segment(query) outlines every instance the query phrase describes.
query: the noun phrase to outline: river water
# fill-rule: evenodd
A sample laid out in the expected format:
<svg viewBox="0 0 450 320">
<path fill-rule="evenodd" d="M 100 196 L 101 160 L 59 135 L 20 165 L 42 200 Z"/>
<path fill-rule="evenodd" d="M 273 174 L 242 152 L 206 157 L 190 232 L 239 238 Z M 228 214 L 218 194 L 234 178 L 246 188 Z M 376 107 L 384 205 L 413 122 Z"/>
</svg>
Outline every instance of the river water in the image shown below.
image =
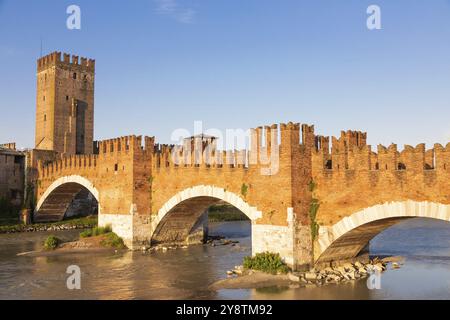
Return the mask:
<svg viewBox="0 0 450 320">
<path fill-rule="evenodd" d="M 250 222 L 226 222 L 210 224 L 210 233 L 237 240 L 239 244 L 235 246 L 194 246 L 187 249 L 170 250 L 166 252 L 144 253 L 140 252 L 64 254 L 44 257 L 17 256 L 17 253 L 39 249 L 44 239 L 48 236 L 47 232 L 0 235 L 0 299 L 450 299 L 450 223 L 428 219 L 413 219 L 401 223 L 385 231 L 372 240 L 370 247 L 370 255 L 403 255 L 406 259 L 400 269 L 390 269 L 381 275 L 380 289 L 368 290 L 365 279 L 343 284 L 298 288 L 290 287 L 241 290 L 224 290 L 214 291 L 208 290 L 208 286 L 215 281 L 225 277 L 225 272 L 242 263 L 243 257 L 251 253 Z M 66 268 L 70 265 L 78 265 L 81 270 L 81 290 L 68 290 L 66 286 Z M 80 230 L 55 232 L 51 232 L 64 240 L 75 240 Z"/>
</svg>

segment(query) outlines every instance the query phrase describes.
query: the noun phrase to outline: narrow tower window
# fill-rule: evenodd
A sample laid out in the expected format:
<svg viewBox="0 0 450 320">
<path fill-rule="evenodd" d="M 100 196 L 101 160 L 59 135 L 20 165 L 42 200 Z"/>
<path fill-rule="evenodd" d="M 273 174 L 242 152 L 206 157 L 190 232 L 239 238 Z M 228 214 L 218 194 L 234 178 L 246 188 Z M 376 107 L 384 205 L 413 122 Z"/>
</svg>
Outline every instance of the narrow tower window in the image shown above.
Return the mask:
<svg viewBox="0 0 450 320">
<path fill-rule="evenodd" d="M 77 74 L 75 73 L 73 73 L 73 79 L 76 79 L 77 78 Z"/>
</svg>

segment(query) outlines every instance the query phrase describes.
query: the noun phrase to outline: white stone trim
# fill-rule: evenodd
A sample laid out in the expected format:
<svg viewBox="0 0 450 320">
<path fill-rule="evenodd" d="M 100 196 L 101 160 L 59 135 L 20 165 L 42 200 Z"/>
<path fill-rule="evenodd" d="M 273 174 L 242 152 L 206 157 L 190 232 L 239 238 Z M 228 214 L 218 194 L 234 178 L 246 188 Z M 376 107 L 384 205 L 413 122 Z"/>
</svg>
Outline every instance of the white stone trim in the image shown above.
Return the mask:
<svg viewBox="0 0 450 320">
<path fill-rule="evenodd" d="M 198 185 L 179 192 L 167 201 L 160 209 L 157 215 L 152 222 L 152 229 L 155 230 L 158 225 L 170 210 L 180 203 L 186 200 L 197 197 L 210 197 L 222 200 L 234 206 L 244 213 L 249 219 L 253 221 L 262 217 L 262 212 L 258 211 L 256 207 L 252 207 L 240 197 L 234 193 L 230 192 L 218 187 L 209 185 Z"/>
<path fill-rule="evenodd" d="M 98 226 L 103 227 L 110 225 L 113 232 L 123 239 L 126 246 L 131 249 L 133 248 L 133 216 L 129 214 L 98 214 Z"/>
<path fill-rule="evenodd" d="M 279 253 L 284 262 L 290 266 L 294 266 L 294 230 L 292 226 L 282 226 L 252 223 L 251 238 L 252 236 L 252 255 L 259 253 L 266 252 L 266 251 Z"/>
<path fill-rule="evenodd" d="M 36 211 L 38 211 L 48 196 L 57 188 L 64 184 L 71 183 L 76 183 L 84 187 L 89 190 L 98 202 L 98 213 L 100 216 L 100 209 L 99 192 L 90 181 L 83 177 L 78 175 L 72 175 L 70 176 L 65 176 L 58 179 L 51 184 L 40 198 L 36 207 Z"/>
<path fill-rule="evenodd" d="M 442 220 L 450 222 L 450 205 L 446 205 L 427 201 L 421 202 L 406 200 L 408 201 L 390 202 L 377 205 L 364 209 L 344 218 L 340 221 L 332 226 L 326 227 L 320 227 L 318 240 L 321 252 L 322 253 L 336 240 L 353 229 L 365 224 L 378 220 L 390 218 L 413 217 L 424 217 Z"/>
<path fill-rule="evenodd" d="M 289 223 L 293 223 L 295 219 L 295 214 L 292 207 L 288 207 L 287 210 L 287 222 Z"/>
</svg>

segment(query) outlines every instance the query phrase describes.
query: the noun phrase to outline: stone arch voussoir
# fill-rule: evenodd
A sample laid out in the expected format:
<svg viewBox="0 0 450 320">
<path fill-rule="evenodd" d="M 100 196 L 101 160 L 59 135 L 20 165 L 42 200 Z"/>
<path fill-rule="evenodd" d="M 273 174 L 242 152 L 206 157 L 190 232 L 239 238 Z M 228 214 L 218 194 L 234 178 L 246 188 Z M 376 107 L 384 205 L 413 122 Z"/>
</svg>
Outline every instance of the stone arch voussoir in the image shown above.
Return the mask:
<svg viewBox="0 0 450 320">
<path fill-rule="evenodd" d="M 436 219 L 450 222 L 450 205 L 426 201 L 420 202 L 408 200 L 406 201 L 399 201 L 380 204 L 364 209 L 344 218 L 332 226 L 320 228 L 318 241 L 319 249 L 319 254 L 316 261 L 320 261 L 324 259 L 327 251 L 335 243 L 351 231 L 368 224 L 376 222 L 390 219 L 394 220 L 398 219 L 419 217 Z"/>
<path fill-rule="evenodd" d="M 252 222 L 262 217 L 262 212 L 257 210 L 257 208 L 251 206 L 235 193 L 227 191 L 219 187 L 208 185 L 197 185 L 181 191 L 176 194 L 171 198 L 160 208 L 156 217 L 152 222 L 152 229 L 155 230 L 159 224 L 170 211 L 182 202 L 193 198 L 202 197 L 209 197 L 222 200 L 234 206 L 244 213 Z"/>
<path fill-rule="evenodd" d="M 68 183 L 75 183 L 80 185 L 86 188 L 94 196 L 97 201 L 99 205 L 98 210 L 99 215 L 101 208 L 100 210 L 99 192 L 92 182 L 85 178 L 81 176 L 77 175 L 69 175 L 71 176 L 66 176 L 59 178 L 52 183 L 46 190 L 42 196 L 40 197 L 35 209 L 36 213 L 40 209 L 42 205 L 45 201 L 51 194 L 55 190 L 61 186 Z"/>
</svg>

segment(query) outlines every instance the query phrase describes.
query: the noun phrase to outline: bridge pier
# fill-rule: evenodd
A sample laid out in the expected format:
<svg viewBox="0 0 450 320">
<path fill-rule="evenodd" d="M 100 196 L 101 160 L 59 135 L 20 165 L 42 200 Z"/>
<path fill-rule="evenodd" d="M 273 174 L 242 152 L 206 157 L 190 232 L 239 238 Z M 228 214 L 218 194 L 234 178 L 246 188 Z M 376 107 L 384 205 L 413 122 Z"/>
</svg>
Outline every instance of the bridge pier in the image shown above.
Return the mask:
<svg viewBox="0 0 450 320">
<path fill-rule="evenodd" d="M 312 262 L 311 239 L 309 226 L 304 226 L 298 223 L 292 208 L 288 208 L 287 221 L 287 225 L 285 226 L 252 223 L 252 255 L 266 251 L 279 253 L 288 266 L 295 270 L 307 269 Z"/>
<path fill-rule="evenodd" d="M 316 136 L 312 126 L 289 123 L 251 129 L 250 150 L 217 150 L 212 138 L 190 137 L 179 146 L 154 144 L 154 137 L 145 137 L 143 146 L 141 137 L 131 136 L 97 142 L 96 155 L 65 155 L 50 163 L 38 162 L 36 190 L 36 221 L 62 220 L 71 202 L 83 188 L 87 189 L 98 202 L 99 226 L 110 225 L 132 250 L 156 243 L 184 242 L 195 229 L 205 232 L 195 224 L 208 207 L 220 201 L 228 203 L 243 212 L 252 222 L 252 254 L 268 251 L 279 253 L 286 263 L 295 269 L 301 269 L 318 263 L 329 263 L 354 257 L 376 234 L 403 218 L 424 217 L 450 221 L 450 146 L 436 145 L 428 151 L 423 144 L 414 147 L 408 146 L 400 153 L 394 144 L 388 147 L 378 146 L 376 153 L 366 143 L 366 134 L 358 131 L 341 132 L 341 138 Z"/>
<path fill-rule="evenodd" d="M 129 214 L 125 213 L 121 214 L 111 214 L 99 213 L 98 218 L 98 226 L 100 227 L 111 226 L 112 230 L 120 237 L 123 239 L 125 244 L 128 248 L 133 249 L 133 216 Z"/>
<path fill-rule="evenodd" d="M 132 250 L 139 250 L 143 247 L 149 247 L 151 244 L 152 237 L 156 229 L 152 228 L 152 217 L 145 215 L 140 215 L 135 213 L 133 214 L 99 214 L 98 225 L 102 227 L 109 225 L 116 234 L 121 237 L 128 248 Z M 197 244 L 202 242 L 207 235 L 207 215 L 205 219 L 201 219 L 196 225 L 193 233 L 189 234 L 183 244 Z"/>
<path fill-rule="evenodd" d="M 208 211 L 205 211 L 197 222 L 192 229 L 189 234 L 186 240 L 186 244 L 188 245 L 195 244 L 201 244 L 206 242 L 208 238 Z"/>
<path fill-rule="evenodd" d="M 293 211 L 290 207 L 288 211 L 287 225 L 282 226 L 278 225 L 264 224 L 259 224 L 255 221 L 251 221 L 252 254 L 267 252 L 279 253 L 287 265 L 295 270 L 304 269 L 308 268 L 312 264 L 310 230 L 309 226 L 297 225 Z M 156 229 L 155 224 L 151 223 L 156 219 L 147 215 L 141 215 L 135 212 L 132 207 L 130 214 L 108 214 L 100 213 L 98 222 L 100 226 L 110 225 L 113 231 L 123 239 L 128 248 L 132 250 L 140 250 L 143 246 L 147 247 L 151 245 L 151 241 Z M 207 215 L 203 214 L 191 230 L 195 231 L 189 235 L 183 243 L 187 245 L 200 242 L 200 238 L 207 236 Z"/>
</svg>

